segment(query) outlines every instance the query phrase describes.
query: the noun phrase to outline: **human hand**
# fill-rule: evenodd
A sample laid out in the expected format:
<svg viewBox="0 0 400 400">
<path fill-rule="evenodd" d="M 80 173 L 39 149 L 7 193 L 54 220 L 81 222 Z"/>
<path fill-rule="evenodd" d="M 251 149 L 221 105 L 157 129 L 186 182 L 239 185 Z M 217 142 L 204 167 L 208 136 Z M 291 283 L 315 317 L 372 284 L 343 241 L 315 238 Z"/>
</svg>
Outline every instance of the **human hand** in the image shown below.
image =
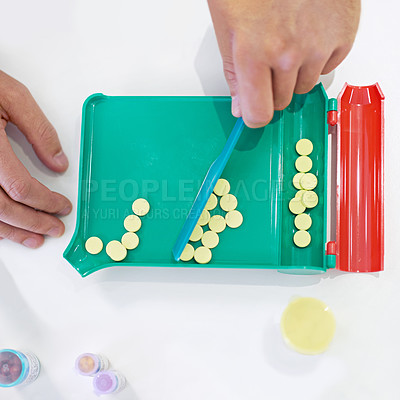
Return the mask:
<svg viewBox="0 0 400 400">
<path fill-rule="evenodd" d="M 232 97 L 232 114 L 237 117 L 242 116 L 246 125 L 252 128 L 264 126 L 272 119 L 274 110 L 282 110 L 289 105 L 294 92 L 300 94 L 309 92 L 318 81 L 320 74 L 327 74 L 338 66 L 347 55 L 351 48 L 357 31 L 360 13 L 360 0 L 208 0 L 210 10 L 223 62 L 225 75 Z"/>
<path fill-rule="evenodd" d="M 44 240 L 44 235 L 58 237 L 62 235 L 65 229 L 64 224 L 54 215 L 66 215 L 70 213 L 72 205 L 68 199 L 60 194 L 53 192 L 30 175 L 26 169 L 16 156 L 7 138 L 5 128 L 8 122 L 14 123 L 25 136 L 44 165 L 56 172 L 64 172 L 68 167 L 68 160 L 63 152 L 56 132 L 39 107 L 26 87 L 0 70 L 0 238 L 5 238 L 22 244 L 30 248 L 36 248 L 42 245 Z"/>
</svg>

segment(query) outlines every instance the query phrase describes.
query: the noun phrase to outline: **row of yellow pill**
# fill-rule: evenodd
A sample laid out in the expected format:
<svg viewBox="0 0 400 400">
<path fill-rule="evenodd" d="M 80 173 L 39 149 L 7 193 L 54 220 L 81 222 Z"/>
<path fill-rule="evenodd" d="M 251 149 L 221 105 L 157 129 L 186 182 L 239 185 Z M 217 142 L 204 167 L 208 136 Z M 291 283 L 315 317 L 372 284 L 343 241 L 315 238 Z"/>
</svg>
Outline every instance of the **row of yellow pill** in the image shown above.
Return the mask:
<svg viewBox="0 0 400 400">
<path fill-rule="evenodd" d="M 300 156 L 296 159 L 295 166 L 298 172 L 293 178 L 293 186 L 298 190 L 294 198 L 289 201 L 289 208 L 292 213 L 296 215 L 294 222 L 296 227 L 299 230 L 293 235 L 293 240 L 296 246 L 304 248 L 310 244 L 311 240 L 311 236 L 308 231 L 312 224 L 312 219 L 310 215 L 304 213 L 307 208 L 314 208 L 318 203 L 318 195 L 312 190 L 318 185 L 318 179 L 314 174 L 309 172 L 311 169 L 313 164 L 311 158 L 309 156 L 313 150 L 313 143 L 308 139 L 301 139 L 296 144 L 296 150 L 299 155 Z"/>
<path fill-rule="evenodd" d="M 132 205 L 132 210 L 134 214 L 127 216 L 124 221 L 124 228 L 128 231 L 122 236 L 121 241 L 113 240 L 108 243 L 106 247 L 106 254 L 114 261 L 121 261 L 127 257 L 127 250 L 134 250 L 139 244 L 139 237 L 136 232 L 141 228 L 142 224 L 140 217 L 144 216 L 150 211 L 150 205 L 146 199 L 141 198 L 135 200 Z M 103 248 L 103 241 L 98 237 L 94 236 L 87 239 L 85 246 L 86 250 L 91 254 L 97 254 L 101 252 Z"/>
</svg>

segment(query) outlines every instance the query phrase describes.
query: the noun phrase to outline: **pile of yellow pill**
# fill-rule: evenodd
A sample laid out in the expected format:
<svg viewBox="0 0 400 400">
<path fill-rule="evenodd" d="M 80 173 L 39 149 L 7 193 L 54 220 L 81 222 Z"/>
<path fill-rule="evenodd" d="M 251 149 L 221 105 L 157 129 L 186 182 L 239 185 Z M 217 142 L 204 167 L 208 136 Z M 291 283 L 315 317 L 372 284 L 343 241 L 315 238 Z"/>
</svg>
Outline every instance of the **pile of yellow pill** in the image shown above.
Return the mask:
<svg viewBox="0 0 400 400">
<path fill-rule="evenodd" d="M 141 217 L 145 216 L 150 211 L 150 204 L 146 199 L 140 198 L 133 201 L 132 208 L 133 214 L 129 215 L 125 218 L 123 223 L 124 227 L 127 232 L 123 235 L 120 241 L 116 240 L 113 240 L 108 243 L 106 247 L 106 253 L 112 260 L 118 262 L 123 260 L 127 255 L 127 251 L 135 249 L 139 244 L 139 237 L 137 233 L 140 229 L 142 225 Z M 85 244 L 86 251 L 92 254 L 99 254 L 103 248 L 103 243 L 101 239 L 95 236 L 94 236 L 87 239 Z"/>
<path fill-rule="evenodd" d="M 201 214 L 199 219 L 190 237 L 189 241 L 193 243 L 200 242 L 201 244 L 195 249 L 192 243 L 188 243 L 181 254 L 180 261 L 189 261 L 193 259 L 200 264 L 205 264 L 211 261 L 212 257 L 211 249 L 216 248 L 220 241 L 219 234 L 225 230 L 227 226 L 231 228 L 238 228 L 243 222 L 243 216 L 237 209 L 238 202 L 236 197 L 230 193 L 230 183 L 225 179 L 219 179 L 216 184 L 214 190 L 206 204 L 205 208 Z M 225 215 L 216 214 L 211 216 L 210 211 L 215 209 L 218 204 L 218 198 L 221 210 L 226 211 Z"/>
<path fill-rule="evenodd" d="M 308 231 L 312 224 L 311 215 L 305 214 L 305 210 L 313 208 L 318 204 L 318 196 L 314 190 L 318 183 L 317 176 L 310 172 L 313 165 L 312 159 L 309 157 L 313 150 L 313 144 L 309 139 L 303 138 L 296 143 L 296 150 L 299 155 L 295 162 L 295 167 L 298 172 L 294 175 L 292 182 L 297 191 L 294 197 L 289 202 L 289 210 L 296 215 L 294 222 L 296 228 L 298 229 L 293 236 L 293 240 L 296 246 L 303 248 L 308 246 L 311 241 L 311 236 Z"/>
</svg>

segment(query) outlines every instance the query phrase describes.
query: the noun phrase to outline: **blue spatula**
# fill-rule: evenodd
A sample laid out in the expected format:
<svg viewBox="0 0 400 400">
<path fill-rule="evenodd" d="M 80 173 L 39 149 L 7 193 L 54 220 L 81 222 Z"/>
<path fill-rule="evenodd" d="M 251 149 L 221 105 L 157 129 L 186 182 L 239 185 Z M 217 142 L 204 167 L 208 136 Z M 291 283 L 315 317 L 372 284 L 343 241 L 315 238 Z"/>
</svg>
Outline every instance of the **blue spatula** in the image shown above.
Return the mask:
<svg viewBox="0 0 400 400">
<path fill-rule="evenodd" d="M 181 230 L 173 248 L 173 255 L 175 260 L 179 261 L 182 253 L 191 235 L 208 200 L 213 191 L 216 184 L 221 175 L 242 132 L 244 127 L 243 119 L 239 117 L 221 153 L 215 161 L 211 165 L 207 173 L 200 189 L 191 208 L 188 216 L 182 229 Z"/>
</svg>

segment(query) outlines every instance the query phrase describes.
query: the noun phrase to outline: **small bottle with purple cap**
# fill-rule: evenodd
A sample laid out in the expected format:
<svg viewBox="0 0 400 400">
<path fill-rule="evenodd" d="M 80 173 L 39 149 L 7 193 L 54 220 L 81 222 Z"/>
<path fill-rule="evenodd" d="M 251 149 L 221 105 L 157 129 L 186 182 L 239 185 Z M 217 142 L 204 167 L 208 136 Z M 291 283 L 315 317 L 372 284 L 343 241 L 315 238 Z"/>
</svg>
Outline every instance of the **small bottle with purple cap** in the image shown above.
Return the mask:
<svg viewBox="0 0 400 400">
<path fill-rule="evenodd" d="M 115 393 L 119 392 L 124 389 L 126 385 L 126 381 L 125 377 L 118 372 L 113 370 L 106 371 L 101 371 L 95 376 L 93 380 L 93 384 L 94 390 L 97 395 L 101 395 Z"/>
<path fill-rule="evenodd" d="M 76 360 L 75 365 L 75 369 L 80 375 L 87 376 L 94 376 L 99 372 L 105 370 L 109 368 L 109 361 L 102 355 L 90 353 L 82 353 Z"/>
</svg>

